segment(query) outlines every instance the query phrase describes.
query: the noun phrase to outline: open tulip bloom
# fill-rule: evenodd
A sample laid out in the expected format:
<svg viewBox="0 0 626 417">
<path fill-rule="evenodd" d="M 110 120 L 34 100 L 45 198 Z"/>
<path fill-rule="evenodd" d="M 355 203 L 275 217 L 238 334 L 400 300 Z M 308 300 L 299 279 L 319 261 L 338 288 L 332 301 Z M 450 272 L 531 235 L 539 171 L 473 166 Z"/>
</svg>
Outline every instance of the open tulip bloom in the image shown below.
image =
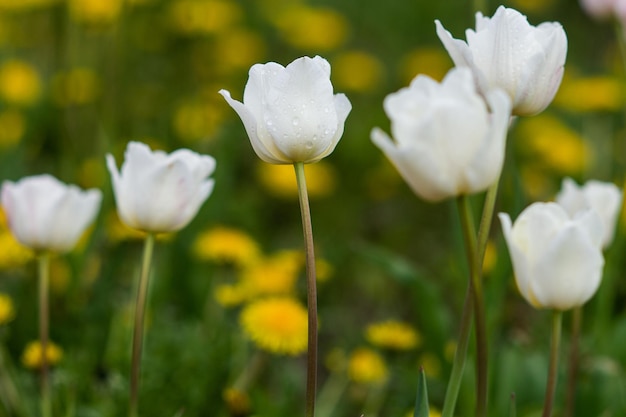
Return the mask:
<svg viewBox="0 0 626 417">
<path fill-rule="evenodd" d="M 508 96 L 502 90 L 492 90 L 487 96 L 487 103 L 477 91 L 470 70 L 465 68 L 455 68 L 450 71 L 440 84 L 425 75 L 418 75 L 409 86 L 387 96 L 384 101 L 384 109 L 391 121 L 393 140 L 379 128 L 372 129 L 371 139 L 386 155 L 416 194 L 429 201 L 437 201 L 447 198 L 484 191 L 499 178 L 504 159 L 506 137 L 511 108 Z"/>
<path fill-rule="evenodd" d="M 591 209 L 597 213 L 602 221 L 603 225 L 602 248 L 606 249 L 612 241 L 615 233 L 615 228 L 619 211 L 622 204 L 622 192 L 615 184 L 593 180 L 588 181 L 584 185 L 579 186 L 570 178 L 564 178 L 561 189 L 556 198 L 556 202 L 564 208 L 570 216 L 574 216 L 578 213 Z"/>
<path fill-rule="evenodd" d="M 253 65 L 249 72 L 249 79 L 244 90 L 243 103 L 231 98 L 230 92 L 221 89 L 220 93 L 241 118 L 254 150 L 263 161 L 275 164 L 291 164 L 297 162 L 310 163 L 315 162 L 329 155 L 335 148 L 343 133 L 345 121 L 351 109 L 351 103 L 344 94 L 333 94 L 333 87 L 330 80 L 331 65 L 321 56 L 298 58 L 285 67 L 273 62 Z"/>
<path fill-rule="evenodd" d="M 558 310 L 566 310 L 582 305 L 592 297 L 600 284 L 604 262 L 601 247 L 604 226 L 599 215 L 591 209 L 579 213 L 572 218 L 558 203 L 535 203 L 524 209 L 513 225 L 508 214 L 503 213 L 499 215 L 512 262 L 518 289 L 524 298 L 535 308 L 546 308 Z"/>
<path fill-rule="evenodd" d="M 66 185 L 50 175 L 45 174 L 35 176 L 25 177 L 16 182 L 3 181 L 1 199 L 3 208 L 7 217 L 9 227 L 19 242 L 36 251 L 67 252 L 74 248 L 78 240 L 87 228 L 93 221 L 99 209 L 101 200 L 101 191 L 94 189 L 84 191 L 73 185 Z"/>
<path fill-rule="evenodd" d="M 111 176 L 119 217 L 127 226 L 149 233 L 173 232 L 181 229 L 193 219 L 202 205 L 210 195 L 214 186 L 214 180 L 208 177 L 214 172 L 216 164 L 215 159 L 208 155 L 200 155 L 187 149 L 181 149 L 169 154 L 161 151 L 151 151 L 147 145 L 137 142 L 130 142 L 127 147 L 124 162 L 119 172 L 112 154 L 108 154 L 106 160 Z"/>
<path fill-rule="evenodd" d="M 535 27 L 529 24 L 526 17 L 516 10 L 500 6 L 492 18 L 484 17 L 479 11 L 476 15 L 476 30 L 468 29 L 466 33 L 467 42 L 453 38 L 438 20 L 435 21 L 438 35 L 456 65 L 471 68 L 480 90 L 484 94 L 494 88 L 500 88 L 506 91 L 513 101 L 513 115 L 531 115 L 541 112 L 553 100 L 562 79 L 567 49 L 567 37 L 561 25 L 555 22 L 546 22 Z"/>
</svg>

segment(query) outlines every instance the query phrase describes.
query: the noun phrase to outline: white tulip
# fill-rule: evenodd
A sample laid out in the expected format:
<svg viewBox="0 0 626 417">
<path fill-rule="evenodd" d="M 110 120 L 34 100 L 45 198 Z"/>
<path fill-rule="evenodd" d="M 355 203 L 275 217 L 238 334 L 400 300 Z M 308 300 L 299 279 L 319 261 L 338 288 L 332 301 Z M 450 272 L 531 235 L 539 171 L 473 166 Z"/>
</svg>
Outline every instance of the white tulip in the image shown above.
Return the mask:
<svg viewBox="0 0 626 417">
<path fill-rule="evenodd" d="M 16 182 L 4 181 L 2 185 L 1 198 L 4 211 L 7 217 L 9 228 L 20 243 L 37 251 L 67 252 L 74 248 L 78 240 L 97 215 L 99 209 L 102 196 L 100 191 L 95 189 L 84 191 L 73 185 L 66 185 L 52 176 L 45 174 L 35 176 L 25 177 Z"/>
<path fill-rule="evenodd" d="M 214 157 L 206 155 L 200 155 L 187 149 L 180 149 L 170 154 L 160 151 L 151 151 L 147 145 L 137 142 L 130 142 L 127 147 L 124 162 L 119 173 L 114 157 L 108 153 L 107 158 L 107 165 L 110 172 L 119 216 L 123 223 L 132 228 L 153 233 L 178 231 L 188 224 L 195 216 L 214 188 L 214 180 L 207 178 L 214 172 L 216 164 Z"/>
<path fill-rule="evenodd" d="M 487 97 L 491 113 L 482 97 L 477 93 L 470 69 L 456 68 L 451 70 L 440 84 L 425 75 L 418 75 L 408 87 L 387 96 L 384 101 L 384 108 L 391 121 L 391 129 L 395 142 L 379 128 L 374 128 L 371 133 L 371 139 L 387 156 L 416 194 L 429 201 L 437 201 L 450 197 L 483 191 L 498 179 L 503 165 L 506 137 L 511 108 L 508 96 L 500 90 L 491 91 Z"/>
<path fill-rule="evenodd" d="M 571 178 L 564 178 L 561 190 L 556 197 L 556 202 L 566 210 L 570 216 L 574 216 L 583 211 L 590 209 L 594 210 L 600 217 L 603 223 L 602 231 L 603 229 L 602 247 L 607 248 L 613 240 L 618 213 L 622 203 L 622 192 L 615 184 L 592 180 L 579 187 Z"/>
<path fill-rule="evenodd" d="M 297 162 L 310 163 L 318 161 L 331 153 L 335 148 L 343 133 L 345 121 L 351 109 L 351 103 L 344 94 L 333 94 L 333 87 L 330 80 L 330 64 L 323 58 L 316 56 L 314 58 L 304 57 L 297 59 L 285 67 L 273 62 L 253 65 L 249 72 L 249 79 L 244 89 L 243 103 L 232 99 L 228 91 L 220 89 L 220 93 L 241 118 L 256 154 L 265 162 L 276 164 L 291 164 Z"/>
<path fill-rule="evenodd" d="M 600 245 L 602 237 L 602 221 L 596 212 L 589 210 L 580 213 L 573 219 L 558 203 L 534 203 L 523 211 L 512 226 L 510 216 L 503 213 L 499 215 L 512 262 L 518 289 L 524 298 L 534 307 L 566 310 L 582 305 L 592 297 L 600 284 L 604 262 Z"/>
<path fill-rule="evenodd" d="M 480 91 L 484 94 L 494 88 L 501 88 L 509 94 L 513 103 L 513 115 L 531 115 L 541 112 L 553 100 L 562 79 L 567 49 L 567 38 L 562 26 L 555 22 L 546 22 L 535 27 L 529 24 L 526 17 L 515 10 L 500 6 L 492 18 L 484 17 L 480 12 L 476 14 L 476 30 L 467 29 L 466 34 L 467 42 L 455 39 L 446 31 L 438 20 L 435 21 L 438 35 L 456 65 L 471 68 Z"/>
</svg>

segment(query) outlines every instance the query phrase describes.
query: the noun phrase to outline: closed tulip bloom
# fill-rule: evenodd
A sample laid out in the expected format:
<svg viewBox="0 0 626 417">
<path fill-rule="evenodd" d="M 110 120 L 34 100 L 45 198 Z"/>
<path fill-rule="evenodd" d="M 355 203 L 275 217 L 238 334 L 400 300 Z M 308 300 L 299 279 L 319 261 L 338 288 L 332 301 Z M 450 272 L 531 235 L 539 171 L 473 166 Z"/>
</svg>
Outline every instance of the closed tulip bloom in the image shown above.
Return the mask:
<svg viewBox="0 0 626 417">
<path fill-rule="evenodd" d="M 333 94 L 333 87 L 330 80 L 330 64 L 323 58 L 316 56 L 314 58 L 304 57 L 297 59 L 285 67 L 273 62 L 253 65 L 249 72 L 249 79 L 244 89 L 243 103 L 232 99 L 228 91 L 221 89 L 220 93 L 241 118 L 254 150 L 263 161 L 275 164 L 291 164 L 297 162 L 310 163 L 318 161 L 332 152 L 343 134 L 345 121 L 351 109 L 351 103 L 344 94 Z"/>
<path fill-rule="evenodd" d="M 599 216 L 603 224 L 602 247 L 607 248 L 613 240 L 618 213 L 622 203 L 622 192 L 615 184 L 593 180 L 588 181 L 584 185 L 579 186 L 570 178 L 564 178 L 561 189 L 556 198 L 556 202 L 564 208 L 570 216 L 575 216 L 579 213 L 589 209 L 594 210 Z"/>
<path fill-rule="evenodd" d="M 38 251 L 67 252 L 74 248 L 78 240 L 87 228 L 93 221 L 99 209 L 102 195 L 100 191 L 95 189 L 84 191 L 73 185 L 67 185 L 52 176 L 46 174 L 26 177 L 16 182 L 4 181 L 2 185 L 1 198 L 2 204 L 10 229 L 19 242 L 32 249 Z"/>
<path fill-rule="evenodd" d="M 529 24 L 526 17 L 516 10 L 500 6 L 492 18 L 484 17 L 480 12 L 476 14 L 476 30 L 466 30 L 467 42 L 453 38 L 438 20 L 435 21 L 438 35 L 456 65 L 471 68 L 480 90 L 484 94 L 494 88 L 501 88 L 509 94 L 513 103 L 513 115 L 532 115 L 543 111 L 553 99 L 561 82 L 567 50 L 567 38 L 562 26 L 555 22 L 546 22 L 535 27 Z"/>
<path fill-rule="evenodd" d="M 600 283 L 604 261 L 601 249 L 602 231 L 602 221 L 596 212 L 590 210 L 580 213 L 572 218 L 558 203 L 534 203 L 523 211 L 512 226 L 510 216 L 503 213 L 499 215 L 512 262 L 518 289 L 524 298 L 535 308 L 547 308 L 559 310 L 567 310 L 582 305 L 594 295 Z"/>
<path fill-rule="evenodd" d="M 213 190 L 215 180 L 208 178 L 214 171 L 216 164 L 214 157 L 206 155 L 200 155 L 187 149 L 180 149 L 170 154 L 160 151 L 151 151 L 147 145 L 137 142 L 130 142 L 127 147 L 124 161 L 119 172 L 114 157 L 108 153 L 106 158 L 112 181 L 119 216 L 123 223 L 132 228 L 151 233 L 172 232 L 180 230 L 192 220 Z"/>
<path fill-rule="evenodd" d="M 425 199 L 434 202 L 450 197 L 483 191 L 499 178 L 503 163 L 506 137 L 510 115 L 510 101 L 507 95 L 499 90 L 492 91 L 486 96 L 491 111 L 476 90 L 470 70 L 463 68 L 456 68 L 451 70 L 440 84 L 425 75 L 418 75 L 408 87 L 387 96 L 383 104 L 386 113 L 391 120 L 392 139 L 378 127 L 371 131 L 371 139 L 386 155 L 416 194 Z"/>
</svg>

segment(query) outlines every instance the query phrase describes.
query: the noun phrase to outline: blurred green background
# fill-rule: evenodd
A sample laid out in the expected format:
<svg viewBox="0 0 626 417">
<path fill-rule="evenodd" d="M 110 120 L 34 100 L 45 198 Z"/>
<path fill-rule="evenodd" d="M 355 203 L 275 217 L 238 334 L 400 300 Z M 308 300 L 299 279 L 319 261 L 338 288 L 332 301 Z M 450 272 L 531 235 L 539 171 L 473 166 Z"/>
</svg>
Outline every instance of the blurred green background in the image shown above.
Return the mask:
<svg viewBox="0 0 626 417">
<path fill-rule="evenodd" d="M 293 168 L 264 164 L 253 152 L 239 118 L 216 92 L 224 87 L 241 100 L 250 65 L 272 61 L 285 65 L 301 55 L 321 55 L 331 62 L 334 91 L 346 93 L 353 105 L 343 136 L 333 155 L 307 168 L 316 248 L 320 263 L 320 416 L 407 416 L 412 410 L 419 366 L 425 366 L 434 416 L 442 405 L 468 276 L 454 202 L 431 204 L 416 198 L 368 137 L 372 127 L 390 128 L 381 101 L 421 72 L 440 80 L 453 64 L 433 30 L 436 18 L 459 39 L 474 22 L 473 5 L 467 1 L 159 0 L 0 0 L 0 179 L 13 179 L 48 172 L 65 182 L 102 189 L 105 196 L 97 222 L 78 249 L 53 261 L 50 336 L 63 352 L 53 370 L 54 416 L 121 416 L 127 411 L 132 304 L 141 251 L 141 237 L 119 224 L 103 155 L 112 153 L 120 165 L 127 142 L 133 139 L 170 152 L 182 146 L 217 158 L 216 189 L 194 221 L 181 232 L 158 241 L 150 299 L 139 414 L 168 417 L 183 409 L 185 416 L 283 416 L 304 414 L 305 354 L 285 355 L 256 344 L 265 324 L 244 325 L 240 314 L 256 302 L 277 297 L 304 303 L 301 227 Z M 513 0 L 503 3 L 527 15 L 531 24 L 559 20 L 567 31 L 569 47 L 564 80 L 554 103 L 540 115 L 517 120 L 511 129 L 497 209 L 515 217 L 529 202 L 552 199 L 566 175 L 582 182 L 592 178 L 622 184 L 626 162 L 624 66 L 618 40 L 622 34 L 611 22 L 593 22 L 574 0 Z M 490 343 L 490 416 L 507 415 L 511 393 L 516 393 L 518 416 L 540 415 L 547 372 L 548 312 L 532 310 L 517 293 L 499 225 L 495 222 L 485 264 Z M 585 309 L 575 416 L 626 416 L 626 344 L 624 226 L 620 220 L 616 239 L 608 252 L 603 287 Z M 32 254 L 14 242 L 4 223 L 0 226 L 0 329 L 0 416 L 36 416 L 38 397 L 36 359 L 24 354 L 26 346 L 37 338 L 36 273 Z M 473 360 L 469 360 L 457 410 L 459 417 L 473 414 Z M 557 394 L 557 413 L 564 409 L 569 318 L 566 314 L 561 374 Z M 408 329 L 389 326 L 381 338 L 373 337 L 370 325 L 390 320 L 410 325 Z M 289 311 L 274 311 L 283 321 L 296 316 Z M 489 1 L 484 14 L 490 17 L 498 5 Z M 482 197 L 473 198 L 478 214 Z"/>
</svg>

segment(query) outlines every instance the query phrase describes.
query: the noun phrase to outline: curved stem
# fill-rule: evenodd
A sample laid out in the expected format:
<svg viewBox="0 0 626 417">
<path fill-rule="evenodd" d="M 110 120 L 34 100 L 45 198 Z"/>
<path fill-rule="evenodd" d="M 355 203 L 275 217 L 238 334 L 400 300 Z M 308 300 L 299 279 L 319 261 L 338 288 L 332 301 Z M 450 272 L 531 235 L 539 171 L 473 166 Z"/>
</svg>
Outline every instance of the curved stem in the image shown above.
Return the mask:
<svg viewBox="0 0 626 417">
<path fill-rule="evenodd" d="M 307 364 L 306 405 L 306 417 L 313 417 L 315 410 L 315 403 L 317 383 L 318 338 L 317 329 L 318 325 L 317 320 L 317 301 L 316 276 L 314 246 L 310 210 L 304 170 L 304 163 L 300 162 L 295 162 L 294 166 L 298 188 L 304 238 L 304 247 L 306 255 L 307 304 L 308 308 L 308 341 Z"/>
<path fill-rule="evenodd" d="M 150 268 L 154 245 L 154 235 L 150 233 L 145 238 L 142 265 L 136 300 L 135 311 L 135 318 L 133 336 L 131 367 L 130 394 L 130 406 L 129 413 L 130 417 L 137 417 L 138 413 L 138 402 L 139 384 L 141 369 L 141 356 L 143 343 L 144 323 L 147 296 L 149 285 L 149 280 Z"/>
<path fill-rule="evenodd" d="M 557 376 L 559 353 L 559 348 L 561 336 L 562 318 L 562 311 L 554 311 L 552 321 L 552 332 L 550 348 L 550 357 L 548 377 L 544 406 L 542 417 L 551 417 L 557 380 Z"/>
<path fill-rule="evenodd" d="M 43 417 L 51 417 L 51 398 L 50 393 L 49 370 L 47 353 L 49 338 L 49 292 L 48 288 L 49 282 L 49 273 L 50 255 L 43 251 L 38 257 L 39 293 L 39 327 L 41 350 L 41 409 Z"/>
</svg>

